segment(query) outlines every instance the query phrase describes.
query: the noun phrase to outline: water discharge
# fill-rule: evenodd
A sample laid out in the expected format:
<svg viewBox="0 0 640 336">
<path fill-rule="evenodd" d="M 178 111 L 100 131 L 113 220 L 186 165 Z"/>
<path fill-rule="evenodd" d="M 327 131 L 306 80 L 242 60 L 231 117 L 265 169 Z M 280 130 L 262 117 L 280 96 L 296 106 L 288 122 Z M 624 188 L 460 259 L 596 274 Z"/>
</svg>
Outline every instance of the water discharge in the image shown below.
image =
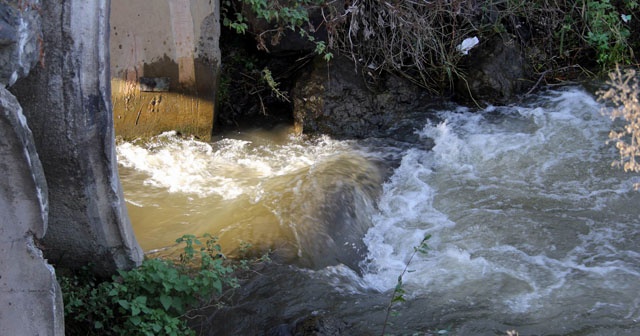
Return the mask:
<svg viewBox="0 0 640 336">
<path fill-rule="evenodd" d="M 212 233 L 218 236 L 223 246 L 232 250 L 247 242 L 264 251 L 273 250 L 282 260 L 315 269 L 338 263 L 346 264 L 355 268 L 367 251 L 361 240 L 371 222 L 362 209 L 370 209 L 378 196 L 382 183 L 382 159 L 376 159 L 374 154 L 354 149 L 346 143 L 331 140 L 325 137 L 310 142 L 287 135 L 287 129 L 282 129 L 279 137 L 255 132 L 247 135 L 250 139 L 222 139 L 211 144 L 180 138 L 174 133 L 167 133 L 140 144 L 123 142 L 117 147 L 123 183 L 126 187 L 130 214 L 137 236 L 145 250 L 162 248 L 183 234 L 197 234 Z"/>
<path fill-rule="evenodd" d="M 431 112 L 432 120 L 415 122 L 413 142 L 380 139 L 340 141 L 324 137 L 306 139 L 289 136 L 287 131 L 241 133 L 206 144 L 167 134 L 143 143 L 119 143 L 118 154 L 125 193 L 137 237 L 146 250 L 167 246 L 180 234 L 209 232 L 219 235 L 223 245 L 233 250 L 242 240 L 275 252 L 284 265 L 273 265 L 238 298 L 237 305 L 212 315 L 212 334 L 253 334 L 309 314 L 330 314 L 346 321 L 352 334 L 379 333 L 391 291 L 415 247 L 426 234 L 431 234 L 429 254 L 417 256 L 403 280 L 408 301 L 397 308 L 402 315 L 394 317 L 390 332 L 407 334 L 450 328 L 450 335 L 496 335 L 515 328 L 523 335 L 640 335 L 640 194 L 631 188 L 638 178 L 609 167 L 617 152 L 605 142 L 611 124 L 591 95 L 578 87 L 553 91 L 521 104 L 475 111 L 460 106 Z"/>
</svg>

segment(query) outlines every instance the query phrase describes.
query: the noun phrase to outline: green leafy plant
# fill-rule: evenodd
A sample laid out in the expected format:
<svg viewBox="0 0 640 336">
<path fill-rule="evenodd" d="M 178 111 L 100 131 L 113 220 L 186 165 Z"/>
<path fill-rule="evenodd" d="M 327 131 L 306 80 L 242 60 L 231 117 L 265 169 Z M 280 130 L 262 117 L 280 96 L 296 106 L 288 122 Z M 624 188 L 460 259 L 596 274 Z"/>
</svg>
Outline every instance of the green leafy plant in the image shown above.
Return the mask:
<svg viewBox="0 0 640 336">
<path fill-rule="evenodd" d="M 178 261 L 167 259 L 146 259 L 139 268 L 128 271 L 120 271 L 109 281 L 99 281 L 87 271 L 68 276 L 60 276 L 59 281 L 63 290 L 63 299 L 65 303 L 65 318 L 68 334 L 101 335 L 195 335 L 181 318 L 191 310 L 209 304 L 227 287 L 237 287 L 237 279 L 232 275 L 233 269 L 226 261 L 216 238 L 207 234 L 203 243 L 200 239 L 192 235 L 185 235 L 175 241 L 179 244 L 185 245 Z"/>
<path fill-rule="evenodd" d="M 290 101 L 286 93 L 286 92 L 281 91 L 279 88 L 279 83 L 275 81 L 270 70 L 269 69 L 265 67 L 261 72 L 262 76 L 262 80 L 266 82 L 267 86 L 271 89 L 272 92 L 279 100 L 288 102 Z"/>
<path fill-rule="evenodd" d="M 313 34 L 317 28 L 313 26 L 309 17 L 309 13 L 312 8 L 327 5 L 327 0 L 296 0 L 290 1 L 278 0 L 274 1 L 266 0 L 239 0 L 235 1 L 227 0 L 222 2 L 223 25 L 230 28 L 239 34 L 245 34 L 249 29 L 247 16 L 251 15 L 272 25 L 273 27 L 257 34 L 256 39 L 258 43 L 258 48 L 263 50 L 268 51 L 267 42 L 268 37 L 272 45 L 278 45 L 286 30 L 297 32 L 303 37 L 314 44 L 316 53 L 322 55 L 328 62 L 334 55 L 328 51 L 325 41 L 317 41 Z"/>
<path fill-rule="evenodd" d="M 598 62 L 604 67 L 610 67 L 615 64 L 622 63 L 628 63 L 630 59 L 630 50 L 627 41 L 630 35 L 630 30 L 624 25 L 631 19 L 631 15 L 619 13 L 616 7 L 608 0 L 589 0 L 585 2 L 586 8 L 584 18 L 588 26 L 588 31 L 586 35 L 586 42 L 597 50 Z"/>
<path fill-rule="evenodd" d="M 406 290 L 404 289 L 403 278 L 406 273 L 409 272 L 409 267 L 413 259 L 417 253 L 426 254 L 428 249 L 427 240 L 431 238 L 431 235 L 426 235 L 422 240 L 419 245 L 414 247 L 414 250 L 411 255 L 405 267 L 401 273 L 398 277 L 396 285 L 394 288 L 391 299 L 386 309 L 386 313 L 381 334 L 383 336 L 385 335 L 386 328 L 389 323 L 389 318 L 393 310 L 394 304 L 399 303 L 405 302 L 404 294 L 406 293 Z"/>
</svg>

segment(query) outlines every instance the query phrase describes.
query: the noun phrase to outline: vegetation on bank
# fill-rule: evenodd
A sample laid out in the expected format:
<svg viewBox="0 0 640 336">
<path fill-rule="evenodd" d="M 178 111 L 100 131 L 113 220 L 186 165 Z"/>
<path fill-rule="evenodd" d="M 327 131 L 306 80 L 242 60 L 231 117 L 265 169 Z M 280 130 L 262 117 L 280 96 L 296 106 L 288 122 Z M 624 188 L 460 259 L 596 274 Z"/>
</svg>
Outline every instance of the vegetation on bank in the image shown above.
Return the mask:
<svg viewBox="0 0 640 336">
<path fill-rule="evenodd" d="M 633 50 L 640 50 L 640 8 L 637 0 L 487 0 L 384 1 L 368 0 L 222 0 L 223 32 L 221 36 L 222 63 L 218 121 L 219 128 L 236 127 L 247 120 L 292 122 L 293 100 L 288 96 L 302 72 L 311 63 L 344 57 L 349 58 L 369 89 L 377 91 L 389 73 L 404 78 L 434 95 L 476 100 L 469 88 L 474 84 L 476 52 L 491 50 L 498 40 L 523 51 L 518 63 L 524 73 L 517 78 L 519 90 L 530 92 L 548 85 L 559 85 L 603 77 L 617 65 L 637 65 L 639 60 Z M 465 56 L 463 42 L 477 38 L 480 43 Z"/>
<path fill-rule="evenodd" d="M 609 132 L 609 140 L 614 143 L 619 152 L 619 158 L 613 162 L 611 166 L 620 167 L 626 172 L 640 173 L 640 79 L 635 69 L 629 69 L 623 70 L 616 68 L 609 76 L 609 80 L 605 89 L 601 90 L 597 93 L 600 100 L 606 103 L 613 104 L 612 108 L 604 107 L 604 112 L 610 116 L 612 120 L 619 119 L 621 122 L 614 126 L 615 128 Z M 636 183 L 634 186 L 636 190 L 640 189 L 640 183 Z"/>
<path fill-rule="evenodd" d="M 329 60 L 337 53 L 350 56 L 354 61 L 373 75 L 389 72 L 401 75 L 416 84 L 435 91 L 450 88 L 454 80 L 466 76 L 460 47 L 465 39 L 476 37 L 482 42 L 497 34 L 510 35 L 525 49 L 532 74 L 547 75 L 550 79 L 572 66 L 579 66 L 599 72 L 606 72 L 614 68 L 616 64 L 637 64 L 637 59 L 633 50 L 640 47 L 640 22 L 638 0 L 543 0 L 521 1 L 514 0 L 398 1 L 356 0 L 351 1 L 315 0 L 225 0 L 223 4 L 223 24 L 239 34 L 252 34 L 259 50 L 269 52 L 272 47 L 279 44 L 287 32 L 295 32 L 316 46 L 309 49 Z"/>
<path fill-rule="evenodd" d="M 66 334 L 71 335 L 195 335 L 195 331 L 188 328 L 186 319 L 192 311 L 201 307 L 220 304 L 218 300 L 225 289 L 238 287 L 238 281 L 233 272 L 238 266 L 225 258 L 215 237 L 206 234 L 202 240 L 192 235 L 185 235 L 175 241 L 182 246 L 182 252 L 177 260 L 158 258 L 145 260 L 140 267 L 129 271 L 121 271 L 109 280 L 99 279 L 87 271 L 73 274 L 64 274 L 57 276 L 63 292 Z"/>
</svg>

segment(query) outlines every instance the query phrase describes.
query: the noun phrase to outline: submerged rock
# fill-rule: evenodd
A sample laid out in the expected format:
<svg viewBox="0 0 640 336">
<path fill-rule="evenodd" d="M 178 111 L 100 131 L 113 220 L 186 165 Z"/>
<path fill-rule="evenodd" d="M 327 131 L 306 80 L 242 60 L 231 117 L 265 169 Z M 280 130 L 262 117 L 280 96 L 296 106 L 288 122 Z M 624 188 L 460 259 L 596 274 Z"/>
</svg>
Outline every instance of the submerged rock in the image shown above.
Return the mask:
<svg viewBox="0 0 640 336">
<path fill-rule="evenodd" d="M 293 336 L 337 336 L 344 335 L 344 332 L 347 326 L 345 322 L 338 319 L 332 316 L 321 316 L 313 315 L 302 319 L 296 323 Z"/>
<path fill-rule="evenodd" d="M 311 314 L 311 315 L 301 318 L 291 324 L 281 324 L 269 330 L 266 334 L 268 336 L 337 336 L 346 335 L 346 331 L 348 326 L 345 322 L 335 317 Z"/>
</svg>

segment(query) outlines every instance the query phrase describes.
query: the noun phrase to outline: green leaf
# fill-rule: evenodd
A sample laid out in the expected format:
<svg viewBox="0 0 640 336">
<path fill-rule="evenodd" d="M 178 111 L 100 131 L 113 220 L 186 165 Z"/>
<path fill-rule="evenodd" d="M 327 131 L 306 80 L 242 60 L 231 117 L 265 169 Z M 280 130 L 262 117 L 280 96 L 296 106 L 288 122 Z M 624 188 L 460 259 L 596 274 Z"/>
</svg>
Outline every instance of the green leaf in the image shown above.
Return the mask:
<svg viewBox="0 0 640 336">
<path fill-rule="evenodd" d="M 123 308 L 126 310 L 129 310 L 130 308 L 130 303 L 128 301 L 124 300 L 118 300 L 118 304 Z"/>
<path fill-rule="evenodd" d="M 403 296 L 395 296 L 392 301 L 392 303 L 401 302 L 406 302 L 406 301 Z"/>
<path fill-rule="evenodd" d="M 141 311 L 139 307 L 135 305 L 131 305 L 131 313 L 133 317 L 134 317 L 140 314 Z"/>
<path fill-rule="evenodd" d="M 180 314 L 182 314 L 184 309 L 184 305 L 183 300 L 179 297 L 175 296 L 173 299 L 172 305 L 176 311 Z"/>
<path fill-rule="evenodd" d="M 165 310 L 169 310 L 171 306 L 173 301 L 172 298 L 166 295 L 161 295 L 159 299 L 162 305 Z"/>
<path fill-rule="evenodd" d="M 134 316 L 129 319 L 134 326 L 139 326 L 141 324 L 142 320 L 140 316 Z"/>
<path fill-rule="evenodd" d="M 147 297 L 145 296 L 137 296 L 134 300 L 135 303 L 142 305 L 146 305 L 147 301 Z"/>
<path fill-rule="evenodd" d="M 162 330 L 162 325 L 157 323 L 155 324 L 153 324 L 152 327 L 153 330 L 156 334 Z"/>
</svg>

